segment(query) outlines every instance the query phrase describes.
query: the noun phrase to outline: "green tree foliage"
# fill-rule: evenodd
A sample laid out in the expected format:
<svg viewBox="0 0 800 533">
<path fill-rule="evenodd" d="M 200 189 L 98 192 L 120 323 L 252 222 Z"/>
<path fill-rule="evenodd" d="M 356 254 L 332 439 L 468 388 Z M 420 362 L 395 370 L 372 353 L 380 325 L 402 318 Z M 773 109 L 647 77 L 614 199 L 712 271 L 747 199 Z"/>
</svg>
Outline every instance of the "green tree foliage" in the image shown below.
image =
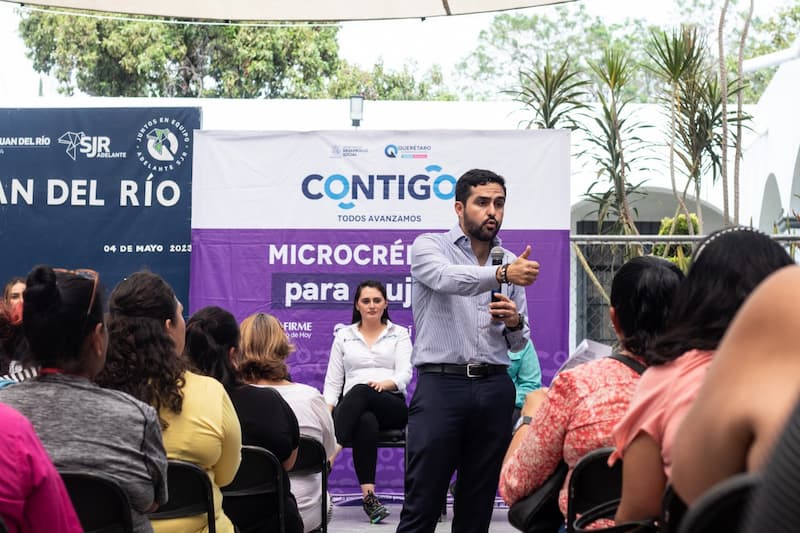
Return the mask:
<svg viewBox="0 0 800 533">
<path fill-rule="evenodd" d="M 494 99 L 509 90 L 519 86 L 518 72 L 539 70 L 548 54 L 558 63 L 567 55 L 580 59 L 579 67 L 589 74 L 588 61 L 599 61 L 605 47 L 623 44 L 630 54 L 632 63 L 643 65 L 647 63 L 646 44 L 655 28 L 644 20 L 628 18 L 618 23 L 607 23 L 602 17 L 589 15 L 584 2 L 572 2 L 563 5 L 543 7 L 531 15 L 507 13 L 497 15 L 490 26 L 479 34 L 477 46 L 457 66 L 461 94 L 474 99 Z M 793 1 L 765 20 L 754 18 L 748 39 L 747 58 L 787 48 L 800 34 L 800 5 Z M 669 27 L 682 23 L 696 25 L 704 34 L 715 35 L 721 7 L 719 0 L 675 0 L 675 11 L 680 18 L 669 22 Z M 744 19 L 744 10 L 739 8 L 740 1 L 731 1 L 726 32 L 726 47 L 731 72 L 735 71 L 736 55 Z M 651 102 L 655 82 L 651 72 L 641 72 L 626 89 L 626 96 L 638 102 Z M 749 75 L 744 93 L 745 101 L 751 103 L 756 101 L 765 88 L 775 70 L 766 70 Z M 716 46 L 709 42 L 711 54 L 715 54 Z"/>
<path fill-rule="evenodd" d="M 67 14 L 32 11 L 23 14 L 19 28 L 35 71 L 53 75 L 59 81 L 59 92 L 72 95 L 77 91 L 96 96 L 207 97 L 248 98 L 336 98 L 358 93 L 370 99 L 454 99 L 445 89 L 440 69 L 434 68 L 418 80 L 414 75 L 414 65 L 407 65 L 400 71 L 388 71 L 380 62 L 370 71 L 364 71 L 340 59 L 337 40 L 338 26 L 305 24 L 245 25 L 178 24 L 173 21 L 151 22 L 134 18 L 72 16 Z"/>
<path fill-rule="evenodd" d="M 36 71 L 55 75 L 61 92 L 72 95 L 76 89 L 91 95 L 108 96 L 252 97 L 319 97 L 325 95 L 325 83 L 338 66 L 337 26 L 281 26 L 263 27 L 174 24 L 104 18 L 69 16 L 38 11 L 24 14 L 20 23 L 20 31 Z"/>
<path fill-rule="evenodd" d="M 534 112 L 534 117 L 527 122 L 527 129 L 532 127 L 550 129 L 557 128 L 561 126 L 571 129 L 577 129 L 575 114 L 578 110 L 585 108 L 585 103 L 589 82 L 581 77 L 581 72 L 573 68 L 571 59 L 567 57 L 557 66 L 553 64 L 548 54 L 544 63 L 539 70 L 520 70 L 521 83 L 520 88 L 508 92 L 515 96 L 515 100 Z"/>
<path fill-rule="evenodd" d="M 469 98 L 478 99 L 495 98 L 503 91 L 512 90 L 521 84 L 517 74 L 520 70 L 535 71 L 540 70 L 548 55 L 560 64 L 567 55 L 578 60 L 577 67 L 592 75 L 587 62 L 601 60 L 603 50 L 612 44 L 623 43 L 630 53 L 632 62 L 637 63 L 644 60 L 644 45 L 647 39 L 648 27 L 642 20 L 627 21 L 623 24 L 607 24 L 599 17 L 589 15 L 582 1 L 563 5 L 543 7 L 530 16 L 508 13 L 497 15 L 489 28 L 480 32 L 477 48 L 456 66 L 461 83 L 460 92 Z M 645 92 L 650 80 L 644 78 L 638 88 L 626 88 L 626 97 L 631 98 L 640 87 Z"/>
<path fill-rule="evenodd" d="M 354 94 L 363 95 L 366 100 L 456 100 L 456 96 L 445 88 L 441 67 L 434 66 L 420 77 L 415 76 L 416 64 L 412 62 L 405 64 L 400 71 L 390 71 L 385 68 L 381 60 L 373 66 L 372 71 L 365 71 L 344 61 L 331 81 L 329 88 L 329 98 L 345 98 Z"/>
<path fill-rule="evenodd" d="M 785 5 L 767 20 L 755 19 L 750 34 L 752 38 L 752 44 L 748 49 L 746 57 L 756 57 L 788 48 L 800 37 L 800 3 L 794 1 L 794 5 Z M 777 67 L 763 69 L 749 74 L 744 77 L 744 99 L 747 103 L 756 101 L 773 77 Z M 733 71 L 736 60 L 732 57 L 728 62 L 729 69 Z"/>
</svg>

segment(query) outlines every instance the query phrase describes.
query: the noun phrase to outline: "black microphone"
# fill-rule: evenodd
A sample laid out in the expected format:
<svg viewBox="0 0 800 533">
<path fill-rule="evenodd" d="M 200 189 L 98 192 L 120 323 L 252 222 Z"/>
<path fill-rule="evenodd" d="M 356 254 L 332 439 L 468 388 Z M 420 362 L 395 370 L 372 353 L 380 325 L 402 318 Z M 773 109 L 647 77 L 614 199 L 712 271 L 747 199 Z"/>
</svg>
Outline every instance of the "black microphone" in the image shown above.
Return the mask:
<svg viewBox="0 0 800 533">
<path fill-rule="evenodd" d="M 503 248 L 500 246 L 496 246 L 491 249 L 490 254 L 493 266 L 498 266 L 503 264 L 503 260 L 505 255 Z M 497 293 L 502 292 L 502 284 L 500 284 L 497 290 L 492 289 L 492 300 L 496 300 L 494 294 Z"/>
</svg>

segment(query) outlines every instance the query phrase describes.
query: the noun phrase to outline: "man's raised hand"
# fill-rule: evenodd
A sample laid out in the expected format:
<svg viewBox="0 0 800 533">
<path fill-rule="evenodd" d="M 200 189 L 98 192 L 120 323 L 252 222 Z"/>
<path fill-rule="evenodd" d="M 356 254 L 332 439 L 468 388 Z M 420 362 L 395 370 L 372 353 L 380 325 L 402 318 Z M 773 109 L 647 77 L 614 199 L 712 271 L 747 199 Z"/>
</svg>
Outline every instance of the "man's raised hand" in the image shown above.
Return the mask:
<svg viewBox="0 0 800 533">
<path fill-rule="evenodd" d="M 531 285 L 538 277 L 540 266 L 537 261 L 528 259 L 532 248 L 528 244 L 526 248 L 512 263 L 509 264 L 506 275 L 509 282 L 516 285 L 523 286 Z"/>
</svg>

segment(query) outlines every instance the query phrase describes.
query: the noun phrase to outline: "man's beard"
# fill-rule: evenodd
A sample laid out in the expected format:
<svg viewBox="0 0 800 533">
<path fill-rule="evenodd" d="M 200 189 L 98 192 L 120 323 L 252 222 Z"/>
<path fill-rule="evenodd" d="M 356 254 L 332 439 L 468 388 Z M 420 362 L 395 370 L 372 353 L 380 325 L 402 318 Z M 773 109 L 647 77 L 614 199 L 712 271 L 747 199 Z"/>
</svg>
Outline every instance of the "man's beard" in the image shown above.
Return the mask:
<svg viewBox="0 0 800 533">
<path fill-rule="evenodd" d="M 493 218 L 487 219 L 483 224 L 479 224 L 470 219 L 465 217 L 464 222 L 465 228 L 468 234 L 473 238 L 479 241 L 490 242 L 493 240 L 500 228 L 500 222 Z M 496 224 L 495 228 L 492 230 L 488 229 L 485 225 L 490 220 L 494 220 Z"/>
</svg>

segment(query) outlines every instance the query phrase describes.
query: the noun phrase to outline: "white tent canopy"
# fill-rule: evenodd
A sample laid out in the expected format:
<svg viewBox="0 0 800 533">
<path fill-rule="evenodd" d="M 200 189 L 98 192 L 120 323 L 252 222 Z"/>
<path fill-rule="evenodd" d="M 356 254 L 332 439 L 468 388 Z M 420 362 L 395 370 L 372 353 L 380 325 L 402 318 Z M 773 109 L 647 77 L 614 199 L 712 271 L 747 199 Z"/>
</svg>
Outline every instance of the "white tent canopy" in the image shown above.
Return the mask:
<svg viewBox="0 0 800 533">
<path fill-rule="evenodd" d="M 260 0 L 172 0 L 167 2 L 158 0 L 25 0 L 24 5 L 58 7 L 63 8 L 189 19 L 206 19 L 238 21 L 331 21 L 418 18 L 498 11 L 558 3 L 571 0 L 345 0 Z"/>
</svg>

